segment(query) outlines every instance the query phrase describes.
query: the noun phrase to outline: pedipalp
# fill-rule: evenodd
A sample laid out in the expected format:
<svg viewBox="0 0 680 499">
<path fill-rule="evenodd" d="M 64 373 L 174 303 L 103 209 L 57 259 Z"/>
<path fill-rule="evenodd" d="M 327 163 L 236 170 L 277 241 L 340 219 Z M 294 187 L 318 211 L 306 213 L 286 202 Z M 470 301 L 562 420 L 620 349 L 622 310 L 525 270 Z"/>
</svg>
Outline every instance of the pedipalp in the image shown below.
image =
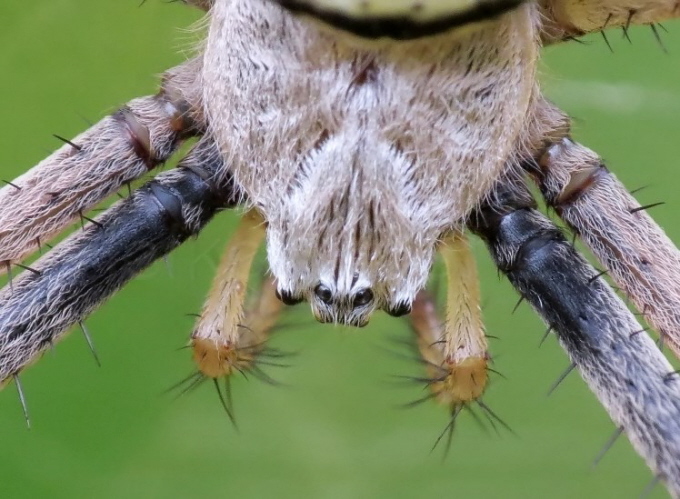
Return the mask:
<svg viewBox="0 0 680 499">
<path fill-rule="evenodd" d="M 214 299 L 208 299 L 188 346 L 194 350 L 193 358 L 198 367 L 196 371 L 172 387 L 170 391 L 177 389 L 181 395 L 193 390 L 208 380 L 212 380 L 222 406 L 236 428 L 236 422 L 231 395 L 231 381 L 236 373 L 247 379 L 250 375 L 268 384 L 278 384 L 259 366 L 289 367 L 279 361 L 290 354 L 267 346 L 267 342 L 282 312 L 283 304 L 276 295 L 276 283 L 271 277 L 265 277 L 259 286 L 257 294 L 246 308 L 241 302 L 237 311 L 222 307 L 229 291 L 233 301 L 246 301 L 237 288 L 235 294 L 233 279 L 224 278 L 225 271 L 229 274 L 230 257 L 238 254 L 240 237 L 254 228 L 248 223 L 258 218 L 249 213 L 239 232 L 232 237 L 232 242 L 227 248 L 222 262 L 227 264 L 217 274 L 211 294 Z M 238 324 L 229 324 L 232 330 L 225 332 L 223 318 L 235 319 L 234 314 L 238 315 Z M 249 242 L 256 242 L 258 237 L 255 233 Z M 243 261 L 239 260 L 236 265 L 243 265 Z M 250 271 L 249 264 L 245 270 Z"/>
<path fill-rule="evenodd" d="M 439 403 L 449 407 L 452 412 L 456 409 L 479 399 L 486 389 L 488 380 L 488 347 L 481 316 L 479 284 L 474 258 L 463 233 L 456 232 L 446 237 L 440 244 L 439 251 L 446 265 L 447 284 L 446 289 L 446 320 L 441 325 L 436 312 L 434 302 L 427 292 L 421 291 L 417 296 L 409 321 L 412 329 L 416 335 L 418 348 L 428 373 L 427 385 Z"/>
<path fill-rule="evenodd" d="M 234 372 L 247 370 L 253 361 L 260 345 L 263 349 L 266 338 L 260 330 L 251 328 L 246 322 L 245 299 L 253 259 L 265 236 L 265 223 L 261 216 L 255 209 L 251 209 L 242 217 L 240 225 L 228 244 L 223 254 L 209 294 L 190 340 L 193 351 L 193 358 L 199 369 L 206 377 L 216 379 L 231 376 Z"/>
</svg>

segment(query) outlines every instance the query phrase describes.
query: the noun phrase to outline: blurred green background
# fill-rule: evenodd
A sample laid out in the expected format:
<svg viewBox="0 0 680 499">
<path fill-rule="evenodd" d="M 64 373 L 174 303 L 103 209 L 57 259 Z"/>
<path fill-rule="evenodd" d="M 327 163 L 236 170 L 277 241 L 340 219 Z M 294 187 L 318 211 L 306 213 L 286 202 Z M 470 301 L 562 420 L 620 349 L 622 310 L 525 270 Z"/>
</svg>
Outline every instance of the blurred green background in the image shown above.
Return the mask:
<svg viewBox="0 0 680 499">
<path fill-rule="evenodd" d="M 418 364 L 393 356 L 394 339 L 409 336 L 405 322 L 379 314 L 368 328 L 356 331 L 317 325 L 304 305 L 286 315 L 287 327 L 273 341 L 279 347 L 300 352 L 289 369 L 267 369 L 271 375 L 288 386 L 277 388 L 255 381 L 237 380 L 234 396 L 240 432 L 233 430 L 209 386 L 177 400 L 163 391 L 193 370 L 188 351 L 180 350 L 192 328 L 192 319 L 183 314 L 199 311 L 223 244 L 234 228 L 235 216 L 228 214 L 218 217 L 198 241 L 191 241 L 170 257 L 168 267 L 161 262 L 143 274 L 87 321 L 104 366 L 98 369 L 79 333 L 71 336 L 21 376 L 34 428 L 27 431 L 13 384 L 0 395 L 0 498 L 68 497 L 72 498 L 275 497 L 334 498 L 491 497 L 638 497 L 652 477 L 625 439 L 620 439 L 595 470 L 590 465 L 615 427 L 576 374 L 569 377 L 550 398 L 545 391 L 569 363 L 552 337 L 538 349 L 544 327 L 525 304 L 511 315 L 517 296 L 505 281 L 499 281 L 481 243 L 475 242 L 482 274 L 486 321 L 496 359 L 496 367 L 508 380 L 495 378 L 485 400 L 518 434 L 484 432 L 465 414 L 460 418 L 450 455 L 442 462 L 442 449 L 429 450 L 447 421 L 444 409 L 430 403 L 408 410 L 397 407 L 422 395 L 421 386 L 395 386 L 392 374 L 421 374 Z M 200 16 L 179 3 L 131 0 L 3 0 L 0 10 L 0 178 L 12 178 L 27 169 L 59 145 L 51 135 L 72 136 L 131 97 L 155 92 L 157 74 L 180 61 L 194 36 L 182 31 Z M 653 215 L 680 242 L 680 220 L 677 216 L 678 117 L 680 110 L 680 23 L 667 23 L 668 33 L 661 32 L 668 54 L 663 53 L 649 28 L 631 28 L 631 45 L 616 31 L 609 35 L 614 50 L 611 54 L 599 36 L 546 50 L 541 72 L 547 93 L 575 118 L 575 136 L 599 152 L 631 189 L 648 185 L 639 195 L 641 202 L 667 201 Z M 666 497 L 660 486 L 649 497 Z"/>
</svg>

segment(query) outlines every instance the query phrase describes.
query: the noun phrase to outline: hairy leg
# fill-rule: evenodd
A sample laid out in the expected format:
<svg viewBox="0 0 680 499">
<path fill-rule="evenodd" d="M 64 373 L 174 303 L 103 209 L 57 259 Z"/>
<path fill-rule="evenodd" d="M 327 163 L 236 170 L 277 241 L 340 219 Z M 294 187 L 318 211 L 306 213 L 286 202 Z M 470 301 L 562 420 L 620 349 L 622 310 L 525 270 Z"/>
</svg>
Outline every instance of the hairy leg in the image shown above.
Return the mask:
<svg viewBox="0 0 680 499">
<path fill-rule="evenodd" d="M 609 28 L 621 27 L 626 31 L 630 25 L 649 25 L 680 17 L 680 3 L 676 0 L 588 0 L 584 1 L 572 0 L 539 0 L 543 20 L 541 36 L 544 43 L 551 43 L 580 36 L 592 32 L 597 32 Z"/>
<path fill-rule="evenodd" d="M 657 478 L 663 482 L 674 496 L 680 496 L 680 378 L 620 299 L 602 279 L 592 279 L 597 272 L 577 253 L 551 221 L 535 210 L 535 202 L 522 181 L 506 179 L 497 185 L 495 195 L 471 217 L 470 227 L 485 240 L 498 267 L 552 329 L 583 378 L 618 427 L 622 427 L 636 450 L 645 460 Z"/>
<path fill-rule="evenodd" d="M 18 263 L 96 204 L 165 161 L 174 153 L 184 139 L 199 132 L 203 126 L 196 97 L 192 96 L 198 60 L 190 61 L 167 72 L 160 92 L 156 95 L 135 99 L 82 134 L 72 140 L 62 139 L 66 144 L 19 178 L 9 181 L 0 191 L 0 274 L 10 270 L 12 264 Z"/>
<path fill-rule="evenodd" d="M 474 257 L 463 234 L 457 232 L 448 236 L 442 241 L 439 250 L 446 265 L 447 277 L 446 319 L 443 325 L 437 320 L 434 305 L 426 292 L 421 292 L 416 299 L 410 319 L 412 328 L 416 334 L 418 347 L 429 375 L 428 384 L 434 398 L 440 403 L 447 406 L 454 412 L 464 405 L 479 399 L 485 390 L 488 378 L 487 365 L 487 343 L 481 318 L 479 284 Z"/>
<path fill-rule="evenodd" d="M 197 370 L 175 386 L 183 393 L 193 390 L 207 380 L 211 380 L 219 396 L 221 403 L 232 423 L 236 424 L 231 393 L 231 380 L 236 372 L 246 378 L 250 375 L 270 384 L 277 384 L 262 368 L 262 366 L 286 367 L 281 361 L 290 354 L 267 346 L 267 342 L 282 312 L 283 303 L 277 297 L 275 280 L 270 277 L 265 277 L 249 307 L 243 306 L 244 298 L 240 285 L 245 293 L 246 281 L 235 284 L 239 271 L 234 272 L 236 265 L 247 264 L 245 269 L 250 270 L 249 262 L 245 262 L 238 255 L 239 249 L 251 254 L 249 246 L 261 238 L 256 234 L 246 234 L 256 227 L 249 223 L 255 218 L 252 212 L 245 216 L 241 225 L 233 237 L 234 243 L 228 244 L 209 298 L 190 341 Z M 228 319 L 238 315 L 238 323 L 230 324 Z M 222 308 L 228 302 L 235 310 Z M 243 241 L 238 237 L 246 235 L 248 242 Z"/>
<path fill-rule="evenodd" d="M 0 292 L 0 384 L 4 384 L 37 358 L 41 352 L 60 339 L 71 326 L 81 321 L 136 274 L 192 236 L 198 233 L 219 209 L 234 206 L 241 196 L 238 190 L 224 174 L 223 160 L 214 144 L 208 137 L 204 137 L 180 164 L 178 168 L 162 174 L 139 189 L 129 198 L 116 204 L 89 226 L 64 241 L 37 262 L 32 271 L 26 271 Z"/>
<path fill-rule="evenodd" d="M 676 356 L 680 358 L 680 311 L 677 306 L 680 301 L 680 251 L 646 212 L 647 207 L 641 206 L 602 162 L 594 152 L 568 138 L 564 138 L 548 147 L 532 171 L 547 202 L 575 231 L 605 267 L 606 271 L 647 320 L 662 336 Z"/>
<path fill-rule="evenodd" d="M 264 340 L 244 322 L 245 316 L 244 306 L 252 261 L 265 236 L 265 222 L 254 208 L 244 215 L 238 228 L 224 252 L 209 294 L 191 339 L 194 360 L 202 374 L 210 378 L 219 378 L 231 375 L 236 371 L 243 371 L 247 370 L 258 347 L 263 345 Z"/>
</svg>

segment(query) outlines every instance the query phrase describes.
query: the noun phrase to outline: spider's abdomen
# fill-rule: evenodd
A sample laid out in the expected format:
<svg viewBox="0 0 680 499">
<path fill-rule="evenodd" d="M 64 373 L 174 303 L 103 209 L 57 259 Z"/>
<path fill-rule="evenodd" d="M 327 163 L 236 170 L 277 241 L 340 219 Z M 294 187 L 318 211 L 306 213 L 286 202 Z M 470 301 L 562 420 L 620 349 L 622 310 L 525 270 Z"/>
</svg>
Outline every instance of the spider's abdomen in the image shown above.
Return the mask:
<svg viewBox="0 0 680 499">
<path fill-rule="evenodd" d="M 518 6 L 523 0 L 272 0 L 292 11 L 313 16 L 338 28 L 368 38 L 388 38 L 406 40 L 435 34 L 468 24 L 490 19 Z"/>
</svg>

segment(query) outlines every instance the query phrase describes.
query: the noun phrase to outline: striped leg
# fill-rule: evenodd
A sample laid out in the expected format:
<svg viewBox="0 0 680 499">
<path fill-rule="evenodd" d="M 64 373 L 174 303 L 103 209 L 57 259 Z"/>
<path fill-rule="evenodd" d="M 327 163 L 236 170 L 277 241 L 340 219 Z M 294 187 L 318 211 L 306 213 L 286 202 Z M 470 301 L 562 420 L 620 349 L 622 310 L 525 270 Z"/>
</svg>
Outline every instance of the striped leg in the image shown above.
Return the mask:
<svg viewBox="0 0 680 499">
<path fill-rule="evenodd" d="M 219 209 L 233 206 L 241 199 L 238 190 L 225 172 L 221 155 L 212 141 L 205 136 L 193 149 L 177 168 L 162 174 L 139 189 L 129 198 L 118 203 L 97 219 L 96 225 L 91 225 L 64 241 L 37 262 L 33 271 L 26 271 L 17 278 L 13 286 L 6 286 L 0 293 L 0 384 L 6 383 L 37 358 L 41 352 L 60 339 L 71 326 L 80 322 L 136 274 L 192 236 L 198 233 Z"/>
<path fill-rule="evenodd" d="M 202 119 L 197 111 L 196 97 L 191 94 L 199 60 L 193 60 L 167 72 L 161 90 L 157 95 L 135 99 L 82 134 L 71 140 L 61 138 L 63 146 L 32 169 L 13 181 L 5 179 L 5 185 L 0 191 L 0 274 L 10 271 L 12 265 L 20 262 L 96 204 L 165 161 L 175 152 L 184 139 L 197 133 L 203 128 Z"/>
<path fill-rule="evenodd" d="M 645 205 L 641 207 L 595 153 L 581 145 L 566 138 L 549 146 L 539 163 L 532 171 L 547 202 L 576 232 L 603 265 L 607 272 L 649 323 L 659 332 L 676 356 L 680 357 L 680 252 L 648 214 Z"/>
<path fill-rule="evenodd" d="M 510 180 L 497 184 L 496 195 L 471 218 L 470 227 L 485 240 L 498 267 L 555 332 L 560 342 L 585 381 L 607 411 L 617 427 L 622 427 L 636 450 L 645 460 L 657 478 L 663 482 L 674 497 L 680 497 L 680 378 L 620 299 L 602 279 L 592 279 L 596 272 L 571 246 L 552 222 L 535 210 L 536 204 L 523 183 Z"/>
</svg>

